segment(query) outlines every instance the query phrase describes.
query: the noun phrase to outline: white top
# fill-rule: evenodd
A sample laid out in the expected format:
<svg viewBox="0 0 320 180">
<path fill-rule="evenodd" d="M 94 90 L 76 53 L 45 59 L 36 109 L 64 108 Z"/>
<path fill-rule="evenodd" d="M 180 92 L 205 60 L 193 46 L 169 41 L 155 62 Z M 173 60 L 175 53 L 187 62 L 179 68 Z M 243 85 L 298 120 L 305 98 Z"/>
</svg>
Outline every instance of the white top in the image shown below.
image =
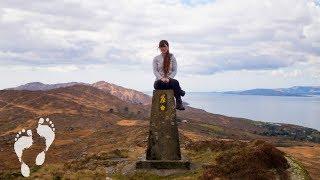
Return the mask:
<svg viewBox="0 0 320 180">
<path fill-rule="evenodd" d="M 164 57 L 163 59 L 162 53 L 153 58 L 153 72 L 156 77 L 156 80 L 158 80 L 162 78 L 162 77 L 166 77 L 164 75 L 163 67 L 163 63 Z M 173 78 L 174 78 L 177 72 L 177 63 L 176 59 L 172 53 L 170 53 L 171 55 L 170 61 L 170 65 L 168 75 L 168 77 Z"/>
</svg>

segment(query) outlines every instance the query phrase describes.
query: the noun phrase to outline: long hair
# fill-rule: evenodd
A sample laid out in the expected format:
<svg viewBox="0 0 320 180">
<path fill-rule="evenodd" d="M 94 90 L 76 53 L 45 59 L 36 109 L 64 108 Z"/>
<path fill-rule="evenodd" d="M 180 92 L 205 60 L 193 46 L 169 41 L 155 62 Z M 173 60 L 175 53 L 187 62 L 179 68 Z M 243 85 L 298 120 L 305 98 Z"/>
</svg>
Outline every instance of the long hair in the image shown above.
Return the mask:
<svg viewBox="0 0 320 180">
<path fill-rule="evenodd" d="M 169 45 L 168 41 L 164 40 L 161 40 L 159 43 L 159 48 L 162 47 L 168 46 L 166 47 L 168 47 L 168 51 L 165 53 L 163 59 L 164 57 L 163 66 L 163 70 L 165 74 L 166 77 L 169 71 L 170 63 L 170 58 L 172 54 L 170 53 L 169 52 Z"/>
</svg>

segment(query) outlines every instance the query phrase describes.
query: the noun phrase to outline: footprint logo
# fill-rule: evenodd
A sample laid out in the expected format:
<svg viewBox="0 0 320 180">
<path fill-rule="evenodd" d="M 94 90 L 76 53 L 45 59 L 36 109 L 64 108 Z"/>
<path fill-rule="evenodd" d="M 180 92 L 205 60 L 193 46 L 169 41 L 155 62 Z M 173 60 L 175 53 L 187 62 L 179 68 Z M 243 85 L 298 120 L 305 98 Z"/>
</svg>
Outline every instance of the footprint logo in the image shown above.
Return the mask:
<svg viewBox="0 0 320 180">
<path fill-rule="evenodd" d="M 20 130 L 15 137 L 14 150 L 21 164 L 21 173 L 24 177 L 28 177 L 30 174 L 30 169 L 28 165 L 22 160 L 22 157 L 23 151 L 31 147 L 33 143 L 32 135 L 32 131 L 30 130 L 25 131 L 25 129 Z M 41 165 L 44 163 L 45 159 L 45 155 L 55 138 L 55 130 L 53 122 L 48 119 L 47 117 L 45 121 L 44 118 L 40 118 L 38 122 L 38 126 L 36 130 L 39 135 L 40 136 L 45 139 L 45 143 L 46 145 L 44 150 L 38 154 L 35 161 L 36 165 Z"/>
<path fill-rule="evenodd" d="M 15 152 L 18 157 L 19 160 L 21 164 L 21 172 L 23 176 L 28 177 L 30 174 L 30 169 L 28 165 L 24 163 L 22 159 L 22 155 L 24 150 L 30 148 L 33 143 L 32 136 L 32 131 L 30 130 L 25 131 L 25 129 L 22 129 L 22 130 L 18 132 L 15 138 L 14 149 Z"/>
<path fill-rule="evenodd" d="M 46 122 L 43 118 L 40 118 L 38 122 L 38 125 L 37 130 L 36 128 L 38 134 L 45 139 L 45 142 L 46 146 L 44 150 L 37 155 L 36 160 L 36 165 L 41 165 L 44 163 L 45 159 L 45 153 L 46 153 L 53 142 L 55 138 L 55 130 L 54 125 L 51 120 L 50 122 L 48 117 L 47 119 L 46 117 Z"/>
</svg>

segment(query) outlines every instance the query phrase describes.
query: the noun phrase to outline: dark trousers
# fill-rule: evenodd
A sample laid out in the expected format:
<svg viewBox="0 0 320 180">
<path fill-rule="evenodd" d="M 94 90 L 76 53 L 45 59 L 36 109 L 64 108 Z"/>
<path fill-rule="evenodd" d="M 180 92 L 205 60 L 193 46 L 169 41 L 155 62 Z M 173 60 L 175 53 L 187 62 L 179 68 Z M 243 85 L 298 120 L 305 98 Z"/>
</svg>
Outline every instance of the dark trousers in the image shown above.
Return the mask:
<svg viewBox="0 0 320 180">
<path fill-rule="evenodd" d="M 178 80 L 170 78 L 168 83 L 167 81 L 167 83 L 160 80 L 156 80 L 154 83 L 154 89 L 164 90 L 167 89 L 173 89 L 175 98 L 177 99 L 181 99 L 181 88 L 179 83 Z"/>
</svg>

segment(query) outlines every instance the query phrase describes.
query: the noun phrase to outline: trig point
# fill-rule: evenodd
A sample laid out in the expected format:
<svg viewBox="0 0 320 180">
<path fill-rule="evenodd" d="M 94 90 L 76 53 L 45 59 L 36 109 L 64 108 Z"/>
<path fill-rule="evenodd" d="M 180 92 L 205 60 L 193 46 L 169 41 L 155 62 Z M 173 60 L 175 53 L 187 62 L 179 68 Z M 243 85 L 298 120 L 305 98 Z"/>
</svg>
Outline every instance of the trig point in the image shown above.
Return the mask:
<svg viewBox="0 0 320 180">
<path fill-rule="evenodd" d="M 178 126 L 176 120 L 176 113 L 174 96 L 174 92 L 170 89 L 171 90 L 154 90 L 153 92 L 151 114 L 149 132 L 148 142 L 148 146 L 146 150 L 146 155 L 141 160 L 136 163 L 136 168 L 139 169 L 145 168 L 148 169 L 190 169 L 190 162 L 185 159 L 181 156 L 179 139 Z"/>
</svg>

